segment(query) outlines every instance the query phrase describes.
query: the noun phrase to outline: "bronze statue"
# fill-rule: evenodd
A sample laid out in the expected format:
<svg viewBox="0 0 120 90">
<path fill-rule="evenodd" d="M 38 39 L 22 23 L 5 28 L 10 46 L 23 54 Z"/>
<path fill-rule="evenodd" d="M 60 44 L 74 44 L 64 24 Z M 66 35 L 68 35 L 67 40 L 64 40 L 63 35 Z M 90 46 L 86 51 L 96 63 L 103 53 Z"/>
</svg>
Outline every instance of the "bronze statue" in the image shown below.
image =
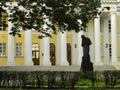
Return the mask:
<svg viewBox="0 0 120 90">
<path fill-rule="evenodd" d="M 93 71 L 93 65 L 91 61 L 90 62 L 90 57 L 89 53 L 90 49 L 90 45 L 92 44 L 90 39 L 89 38 L 84 36 L 84 35 L 81 36 L 82 40 L 83 54 L 81 68 L 82 71 L 83 69 L 83 72 L 88 71 Z"/>
</svg>

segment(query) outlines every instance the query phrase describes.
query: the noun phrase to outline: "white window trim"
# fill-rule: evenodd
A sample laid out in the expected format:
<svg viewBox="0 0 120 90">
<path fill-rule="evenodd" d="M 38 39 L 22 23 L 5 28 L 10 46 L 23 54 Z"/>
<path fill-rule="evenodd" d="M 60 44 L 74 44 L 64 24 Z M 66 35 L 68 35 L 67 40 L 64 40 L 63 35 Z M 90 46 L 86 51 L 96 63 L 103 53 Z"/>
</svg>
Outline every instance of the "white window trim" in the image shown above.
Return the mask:
<svg viewBox="0 0 120 90">
<path fill-rule="evenodd" d="M 23 56 L 22 51 L 22 43 L 16 43 L 16 57 L 20 57 Z"/>
<path fill-rule="evenodd" d="M 0 45 L 2 53 L 1 51 L 0 56 L 1 57 L 6 57 L 6 43 L 0 43 L 2 45 Z"/>
<path fill-rule="evenodd" d="M 5 21 L 6 24 L 6 21 L 4 17 L 2 15 L 0 22 L 1 23 L 2 23 L 0 26 L 0 33 L 2 30 L 2 32 L 6 31 L 6 29 L 3 25 Z"/>
</svg>

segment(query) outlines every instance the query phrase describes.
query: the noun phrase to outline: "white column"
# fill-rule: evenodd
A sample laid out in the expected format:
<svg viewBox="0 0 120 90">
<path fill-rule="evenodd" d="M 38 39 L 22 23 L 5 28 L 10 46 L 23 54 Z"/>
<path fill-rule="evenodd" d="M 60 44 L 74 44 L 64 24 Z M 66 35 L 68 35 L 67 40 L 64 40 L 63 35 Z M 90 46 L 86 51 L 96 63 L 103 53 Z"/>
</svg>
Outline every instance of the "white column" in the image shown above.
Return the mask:
<svg viewBox="0 0 120 90">
<path fill-rule="evenodd" d="M 109 64 L 110 63 L 109 50 L 109 24 L 108 17 L 105 17 L 104 20 L 104 64 Z"/>
<path fill-rule="evenodd" d="M 8 21 L 8 60 L 7 65 L 10 66 L 15 66 L 14 53 L 14 36 L 13 36 L 9 34 L 11 31 L 13 24 L 11 21 Z M 8 13 L 8 20 L 11 19 L 10 16 L 11 15 L 13 14 L 9 12 L 11 11 L 6 12 Z"/>
<path fill-rule="evenodd" d="M 50 57 L 50 44 L 49 39 L 50 37 L 43 35 L 46 36 L 42 38 L 41 43 L 41 50 L 40 54 L 41 58 L 40 60 L 41 60 L 40 64 L 44 66 L 51 66 Z M 50 33 L 49 32 L 51 28 L 47 26 L 49 25 L 46 24 L 51 24 L 50 20 L 49 22 L 49 17 L 46 15 L 42 16 L 44 17 L 44 23 L 43 28 L 46 33 Z"/>
<path fill-rule="evenodd" d="M 41 55 L 40 54 L 41 58 L 40 60 L 41 60 L 40 64 L 44 66 L 50 66 L 51 65 L 50 58 L 50 50 L 49 37 L 44 37 L 41 41 L 41 48 L 40 46 L 41 50 L 40 48 L 41 52 L 40 51 Z"/>
<path fill-rule="evenodd" d="M 80 45 L 82 45 L 82 41 L 81 36 L 82 36 L 84 31 L 81 31 L 77 33 L 77 55 L 78 53 L 77 58 L 77 65 L 81 65 L 83 54 L 83 47 Z"/>
<path fill-rule="evenodd" d="M 111 50 L 112 52 L 111 63 L 117 63 L 118 61 L 117 47 L 117 26 L 116 13 L 112 13 L 111 16 Z"/>
<path fill-rule="evenodd" d="M 61 56 L 60 53 L 61 53 L 60 50 L 60 39 L 61 41 L 60 37 L 60 33 L 62 32 L 58 32 L 57 35 L 57 39 L 56 52 L 56 65 L 60 65 Z"/>
<path fill-rule="evenodd" d="M 95 30 L 95 64 L 99 64 L 97 65 L 101 64 L 101 48 L 100 35 L 100 17 L 98 15 L 97 19 L 96 17 L 94 22 L 95 26 L 94 28 Z"/>
<path fill-rule="evenodd" d="M 90 45 L 90 51 L 89 55 L 90 53 L 90 58 L 91 62 L 94 62 L 94 53 L 95 55 L 94 49 L 95 45 L 94 47 L 94 31 L 93 33 L 94 27 L 93 20 L 90 20 L 88 24 L 88 35 L 91 41 L 92 45 Z"/>
<path fill-rule="evenodd" d="M 24 62 L 25 60 L 25 65 L 28 66 L 33 65 L 32 56 L 32 30 L 28 30 L 26 31 L 25 32 L 25 39 L 24 44 L 25 42 L 24 46 L 25 44 L 24 49 L 25 53 L 24 51 L 25 56 L 24 54 L 25 59 Z"/>
<path fill-rule="evenodd" d="M 83 31 L 81 31 L 77 33 L 75 32 L 73 32 L 73 47 L 72 52 L 73 50 L 72 57 L 73 65 L 79 65 L 80 66 L 82 61 L 83 51 L 83 49 L 81 45 L 82 41 L 81 36 L 83 35 Z"/>
<path fill-rule="evenodd" d="M 65 30 L 62 34 L 62 32 L 58 32 L 57 37 L 57 60 L 56 64 L 59 65 L 69 65 L 68 61 L 67 60 L 67 50 L 66 37 L 66 32 Z"/>
</svg>

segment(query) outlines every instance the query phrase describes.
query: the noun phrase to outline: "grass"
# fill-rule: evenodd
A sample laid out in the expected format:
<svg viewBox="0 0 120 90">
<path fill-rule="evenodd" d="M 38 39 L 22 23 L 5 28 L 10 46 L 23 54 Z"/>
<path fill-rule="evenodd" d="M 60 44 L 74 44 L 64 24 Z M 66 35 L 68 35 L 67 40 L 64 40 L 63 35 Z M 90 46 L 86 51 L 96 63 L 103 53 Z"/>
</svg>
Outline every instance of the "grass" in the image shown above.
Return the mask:
<svg viewBox="0 0 120 90">
<path fill-rule="evenodd" d="M 41 89 L 43 88 L 39 89 L 35 89 L 31 88 L 32 89 L 28 89 L 14 88 L 0 88 L 0 90 L 120 90 L 120 88 L 108 88 L 100 87 L 102 88 L 98 87 L 100 88 L 96 87 L 92 88 L 94 87 L 80 87 L 82 88 L 72 89 L 59 89 L 61 88 L 57 89 Z"/>
<path fill-rule="evenodd" d="M 6 88 L 8 87 L 4 88 L 0 88 L 0 90 L 120 90 L 120 86 L 119 88 L 105 88 L 105 84 L 103 80 L 98 82 L 96 80 L 95 83 L 94 87 L 92 87 L 92 83 L 91 80 L 85 79 L 81 79 L 76 83 L 75 88 L 76 89 L 70 89 L 70 87 L 66 87 L 66 89 L 62 88 L 59 88 L 47 89 L 47 87 L 45 88 Z"/>
</svg>

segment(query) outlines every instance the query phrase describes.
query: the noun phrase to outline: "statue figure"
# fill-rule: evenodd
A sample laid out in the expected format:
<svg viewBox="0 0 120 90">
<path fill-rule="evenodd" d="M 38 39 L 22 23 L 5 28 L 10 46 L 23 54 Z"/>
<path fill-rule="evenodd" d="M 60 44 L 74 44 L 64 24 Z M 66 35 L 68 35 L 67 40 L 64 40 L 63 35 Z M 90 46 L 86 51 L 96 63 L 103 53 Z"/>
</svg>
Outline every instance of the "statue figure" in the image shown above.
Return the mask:
<svg viewBox="0 0 120 90">
<path fill-rule="evenodd" d="M 81 36 L 82 40 L 83 54 L 81 66 L 81 70 L 82 70 L 84 74 L 84 78 L 85 77 L 91 80 L 92 82 L 92 86 L 94 86 L 95 79 L 94 75 L 95 77 L 93 69 L 93 63 L 91 62 L 89 53 L 90 49 L 90 45 L 92 44 L 89 38 L 88 38 L 83 35 Z"/>
<path fill-rule="evenodd" d="M 83 69 L 83 72 L 88 71 L 93 71 L 93 65 L 91 61 L 90 62 L 90 57 L 89 53 L 90 49 L 90 45 L 92 44 L 90 39 L 89 38 L 84 36 L 84 35 L 81 36 L 82 40 L 83 54 L 81 68 L 82 71 Z"/>
<path fill-rule="evenodd" d="M 89 54 L 89 50 L 90 52 L 89 46 L 92 44 L 89 38 L 88 38 L 83 35 L 80 37 L 82 38 L 82 42 L 83 52 L 83 56 L 88 56 Z"/>
</svg>

